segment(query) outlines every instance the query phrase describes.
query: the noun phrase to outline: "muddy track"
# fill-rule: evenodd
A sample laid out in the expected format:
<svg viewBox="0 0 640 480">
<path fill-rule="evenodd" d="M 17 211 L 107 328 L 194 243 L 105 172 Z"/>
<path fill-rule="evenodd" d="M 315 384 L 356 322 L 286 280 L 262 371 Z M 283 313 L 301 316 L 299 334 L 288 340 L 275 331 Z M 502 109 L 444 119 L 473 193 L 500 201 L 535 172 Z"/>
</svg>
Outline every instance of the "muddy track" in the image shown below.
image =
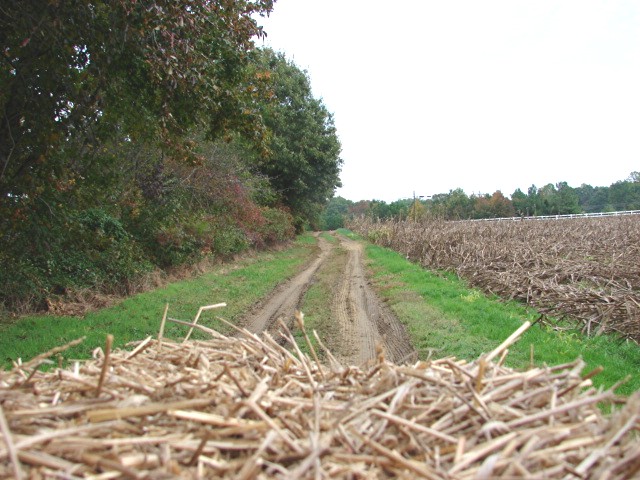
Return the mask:
<svg viewBox="0 0 640 480">
<path fill-rule="evenodd" d="M 313 276 L 321 265 L 325 262 L 331 250 L 331 245 L 325 239 L 318 237 L 320 252 L 316 258 L 292 279 L 280 285 L 267 297 L 253 307 L 240 323 L 251 332 L 258 333 L 267 330 L 277 330 L 279 318 L 289 324 L 296 310 L 300 308 L 300 304 L 312 280 Z"/>
<path fill-rule="evenodd" d="M 327 307 L 331 314 L 333 332 L 323 340 L 338 359 L 345 365 L 360 365 L 375 358 L 381 349 L 387 359 L 397 363 L 414 360 L 416 355 L 404 326 L 400 323 L 387 306 L 378 298 L 367 279 L 363 263 L 363 249 L 361 244 L 338 234 L 339 246 L 318 236 L 319 255 L 293 278 L 277 287 L 271 294 L 260 302 L 239 323 L 253 333 L 258 333 L 266 330 L 274 334 L 278 331 L 279 318 L 288 325 L 292 324 L 295 311 L 300 308 L 305 293 L 314 280 L 316 273 L 339 248 L 344 250 L 347 254 L 339 256 L 345 264 L 335 274 L 333 295 Z"/>
<path fill-rule="evenodd" d="M 340 333 L 339 340 L 348 344 L 347 352 L 351 352 L 343 361 L 357 364 L 361 364 L 375 357 L 377 347 L 382 348 L 387 359 L 399 363 L 414 359 L 415 353 L 405 328 L 376 294 L 367 279 L 363 264 L 363 249 L 362 244 L 341 236 L 340 241 L 341 245 L 347 252 L 347 261 L 338 291 L 332 303 L 332 312 Z"/>
</svg>

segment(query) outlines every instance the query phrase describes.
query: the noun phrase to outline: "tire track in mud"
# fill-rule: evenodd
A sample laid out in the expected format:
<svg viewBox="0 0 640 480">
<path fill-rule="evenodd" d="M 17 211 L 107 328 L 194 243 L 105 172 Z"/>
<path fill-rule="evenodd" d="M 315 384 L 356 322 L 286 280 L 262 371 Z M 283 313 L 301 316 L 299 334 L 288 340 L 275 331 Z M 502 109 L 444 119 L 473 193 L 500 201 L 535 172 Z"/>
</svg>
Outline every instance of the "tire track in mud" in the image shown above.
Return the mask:
<svg viewBox="0 0 640 480">
<path fill-rule="evenodd" d="M 338 344 L 334 353 L 338 359 L 347 364 L 361 364 L 376 357 L 376 346 L 381 341 L 377 329 L 372 327 L 369 323 L 367 304 L 367 297 L 364 291 L 361 260 L 358 249 L 350 242 L 341 241 L 341 245 L 347 247 L 347 257 L 345 268 L 332 303 L 332 316 L 335 321 L 338 332 L 336 339 Z"/>
<path fill-rule="evenodd" d="M 344 258 L 344 267 L 331 284 L 335 285 L 333 295 L 327 308 L 331 311 L 331 327 L 332 333 L 322 340 L 343 365 L 360 365 L 375 358 L 380 348 L 388 360 L 398 363 L 415 360 L 417 356 L 405 328 L 382 301 L 378 297 L 368 281 L 363 264 L 363 245 L 340 235 L 335 235 L 339 240 L 340 246 L 347 254 Z M 317 235 L 320 253 L 304 270 L 290 280 L 280 285 L 271 294 L 258 304 L 241 320 L 240 324 L 253 333 L 259 333 L 263 331 L 277 332 L 279 325 L 278 318 L 290 325 L 294 317 L 294 313 L 301 305 L 304 295 L 312 283 L 316 274 L 338 247 Z"/>
<path fill-rule="evenodd" d="M 342 360 L 350 364 L 362 364 L 376 357 L 378 348 L 382 348 L 386 358 L 397 363 L 416 359 L 416 354 L 405 328 L 386 305 L 377 296 L 367 279 L 363 264 L 363 245 L 340 235 L 340 244 L 347 252 L 347 261 L 341 284 L 332 306 L 335 320 L 340 331 L 339 341 L 350 343 L 349 354 Z"/>
<path fill-rule="evenodd" d="M 309 286 L 315 273 L 326 260 L 331 251 L 331 244 L 321 237 L 317 236 L 320 253 L 304 270 L 288 281 L 281 284 L 265 299 L 252 308 L 250 313 L 240 322 L 246 329 L 253 333 L 257 333 L 277 327 L 279 318 L 286 323 L 294 318 L 294 313 L 299 307 L 303 297 Z"/>
</svg>

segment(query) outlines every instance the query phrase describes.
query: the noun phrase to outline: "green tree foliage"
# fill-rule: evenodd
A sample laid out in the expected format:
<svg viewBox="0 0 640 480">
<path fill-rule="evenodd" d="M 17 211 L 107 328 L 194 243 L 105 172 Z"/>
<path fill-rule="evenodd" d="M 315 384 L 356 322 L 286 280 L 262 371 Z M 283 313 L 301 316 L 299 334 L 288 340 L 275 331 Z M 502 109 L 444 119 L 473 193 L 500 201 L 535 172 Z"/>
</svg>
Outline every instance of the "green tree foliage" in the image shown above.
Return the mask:
<svg viewBox="0 0 640 480">
<path fill-rule="evenodd" d="M 578 199 L 579 204 L 585 212 L 603 212 L 640 209 L 640 172 L 632 172 L 626 180 L 616 182 L 608 187 L 594 187 L 584 184 L 575 189 Z"/>
<path fill-rule="evenodd" d="M 445 194 L 439 194 L 433 195 L 430 203 L 430 207 L 433 214 L 440 218 L 452 220 L 459 220 L 472 218 L 473 212 L 474 198 L 467 196 L 462 189 L 458 188 Z"/>
<path fill-rule="evenodd" d="M 569 186 L 567 182 L 560 182 L 556 184 L 557 197 L 556 204 L 557 214 L 574 214 L 581 213 L 582 209 L 579 204 L 579 197 L 575 189 Z"/>
<path fill-rule="evenodd" d="M 557 215 L 581 213 L 583 210 L 579 203 L 579 193 L 565 182 L 560 182 L 554 185 L 550 183 L 539 189 L 534 185 L 529 188 L 529 198 L 522 201 L 519 205 L 521 209 L 524 204 L 529 215 Z"/>
<path fill-rule="evenodd" d="M 268 203 L 275 195 L 267 179 L 255 175 L 234 143 L 222 143 L 217 139 L 234 140 L 239 134 L 256 149 L 266 149 L 267 130 L 262 121 L 261 110 L 267 101 L 267 82 L 253 69 L 253 39 L 263 34 L 255 18 L 272 10 L 272 0 L 213 1 L 171 0 L 113 1 L 83 0 L 61 1 L 7 0 L 0 9 L 0 41 L 3 56 L 0 70 L 0 302 L 9 307 L 24 304 L 41 307 L 48 297 L 75 288 L 93 287 L 127 292 L 131 279 L 156 266 L 166 267 L 194 261 L 207 254 L 229 255 L 249 246 L 261 247 L 292 236 L 292 216 Z"/>
<path fill-rule="evenodd" d="M 187 154 L 190 146 L 183 141 L 185 128 L 206 120 L 209 134 L 215 136 L 231 126 L 253 132 L 261 132 L 256 123 L 259 118 L 242 84 L 242 77 L 254 36 L 262 33 L 251 14 L 269 12 L 273 2 L 264 0 L 253 2 L 162 0 L 132 2 L 125 0 L 107 1 L 85 0 L 46 2 L 31 0 L 9 0 L 3 3 L 0 26 L 3 60 L 0 72 L 0 201 L 6 202 L 7 196 L 36 195 L 38 186 L 74 179 L 67 157 L 54 154 L 72 138 L 83 145 L 116 138 L 133 140 L 161 136 L 164 145 L 174 153 Z"/>
<path fill-rule="evenodd" d="M 391 217 L 391 210 L 389 206 L 386 202 L 379 200 L 373 199 L 369 206 L 369 210 L 368 215 L 375 219 L 385 219 Z"/>
<path fill-rule="evenodd" d="M 539 195 L 538 188 L 533 184 L 527 189 L 527 194 L 528 198 L 526 203 L 527 209 L 525 215 L 530 216 L 543 215 L 544 210 L 543 209 L 541 196 Z"/>
<path fill-rule="evenodd" d="M 194 143 L 199 160 L 196 164 L 184 162 L 164 162 L 160 170 L 154 167 L 138 177 L 126 198 L 121 204 L 122 217 L 126 220 L 127 228 L 132 231 L 146 248 L 149 256 L 160 266 L 167 267 L 191 261 L 209 253 L 226 256 L 236 253 L 248 247 L 262 247 L 276 243 L 292 235 L 291 226 L 292 218 L 287 213 L 261 204 L 261 200 L 269 196 L 270 187 L 265 179 L 253 175 L 244 157 L 245 153 L 236 143 L 213 143 L 200 139 Z M 280 232 L 273 231 L 274 227 L 280 228 Z M 152 165 L 158 164 L 152 159 Z"/>
<path fill-rule="evenodd" d="M 522 190 L 518 188 L 512 195 L 511 198 L 515 214 L 521 216 L 528 216 L 529 214 L 528 196 L 522 192 Z"/>
<path fill-rule="evenodd" d="M 411 199 L 402 199 L 391 202 L 389 205 L 389 210 L 388 208 L 389 216 L 386 218 L 393 218 L 404 219 L 408 217 L 411 207 L 413 200 Z"/>
<path fill-rule="evenodd" d="M 307 74 L 285 58 L 283 54 L 276 53 L 269 49 L 258 51 L 257 60 L 260 75 L 271 83 L 272 97 L 270 102 L 262 104 L 262 116 L 270 134 L 269 152 L 260 160 L 260 172 L 267 176 L 283 204 L 289 207 L 296 220 L 299 230 L 305 223 L 317 228 L 320 214 L 337 187 L 341 186 L 339 177 L 342 161 L 339 156 L 341 148 L 334 124 L 333 118 L 321 101 L 313 97 Z"/>
<path fill-rule="evenodd" d="M 594 187 L 587 184 L 583 184 L 575 190 L 578 195 L 578 200 L 585 213 L 606 212 L 613 211 L 615 210 L 609 202 L 609 187 Z"/>
<path fill-rule="evenodd" d="M 638 179 L 637 172 L 635 172 L 636 176 L 631 176 L 628 180 L 615 183 L 609 187 L 609 194 L 608 196 L 609 202 L 615 210 L 631 210 L 640 209 L 640 182 Z"/>
<path fill-rule="evenodd" d="M 331 199 L 326 206 L 323 211 L 320 218 L 320 228 L 323 230 L 335 230 L 339 228 L 343 228 L 345 225 L 345 220 L 348 216 L 349 208 L 354 203 L 339 196 Z"/>
</svg>

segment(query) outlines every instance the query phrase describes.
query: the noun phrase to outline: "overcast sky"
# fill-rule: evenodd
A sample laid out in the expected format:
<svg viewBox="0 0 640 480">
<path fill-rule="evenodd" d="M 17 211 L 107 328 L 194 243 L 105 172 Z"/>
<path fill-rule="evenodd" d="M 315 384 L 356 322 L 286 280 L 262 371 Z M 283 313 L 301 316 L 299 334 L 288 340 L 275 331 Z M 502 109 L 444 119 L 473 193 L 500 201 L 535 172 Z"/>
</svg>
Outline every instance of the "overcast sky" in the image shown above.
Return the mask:
<svg viewBox="0 0 640 480">
<path fill-rule="evenodd" d="M 264 44 L 282 52 L 309 75 L 315 97 L 321 98 L 334 117 L 343 150 L 342 188 L 336 194 L 352 200 L 381 199 L 389 202 L 415 194 L 428 196 L 461 187 L 467 194 L 500 191 L 509 196 L 516 190 L 563 181 L 576 188 L 584 183 L 601 187 L 627 178 L 632 171 L 640 171 L 640 1 L 634 0 L 372 0 L 277 0 L 270 18 L 261 20 L 269 37 Z"/>
</svg>

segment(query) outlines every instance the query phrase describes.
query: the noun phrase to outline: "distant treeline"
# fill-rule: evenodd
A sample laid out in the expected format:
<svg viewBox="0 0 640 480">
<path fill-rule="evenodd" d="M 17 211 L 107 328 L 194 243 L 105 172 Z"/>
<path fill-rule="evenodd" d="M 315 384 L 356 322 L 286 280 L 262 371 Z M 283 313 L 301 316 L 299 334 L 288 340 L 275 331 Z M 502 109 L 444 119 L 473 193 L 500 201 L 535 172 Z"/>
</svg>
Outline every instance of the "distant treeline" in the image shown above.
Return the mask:
<svg viewBox="0 0 640 480">
<path fill-rule="evenodd" d="M 640 209 L 640 172 L 632 172 L 628 178 L 606 187 L 595 187 L 584 184 L 576 188 L 569 186 L 566 182 L 550 183 L 538 189 L 534 184 L 525 193 L 519 188 L 508 198 L 500 191 L 482 195 L 468 195 L 460 188 L 441 194 L 437 194 L 427 199 L 417 198 L 402 199 L 389 203 L 379 200 L 363 200 L 355 202 L 339 197 L 333 198 L 327 206 L 322 217 L 322 227 L 328 230 L 343 227 L 345 218 L 359 216 L 382 219 L 419 219 L 425 216 L 433 216 L 449 220 L 476 219 L 521 216 L 533 216 L 605 212 Z"/>
</svg>

